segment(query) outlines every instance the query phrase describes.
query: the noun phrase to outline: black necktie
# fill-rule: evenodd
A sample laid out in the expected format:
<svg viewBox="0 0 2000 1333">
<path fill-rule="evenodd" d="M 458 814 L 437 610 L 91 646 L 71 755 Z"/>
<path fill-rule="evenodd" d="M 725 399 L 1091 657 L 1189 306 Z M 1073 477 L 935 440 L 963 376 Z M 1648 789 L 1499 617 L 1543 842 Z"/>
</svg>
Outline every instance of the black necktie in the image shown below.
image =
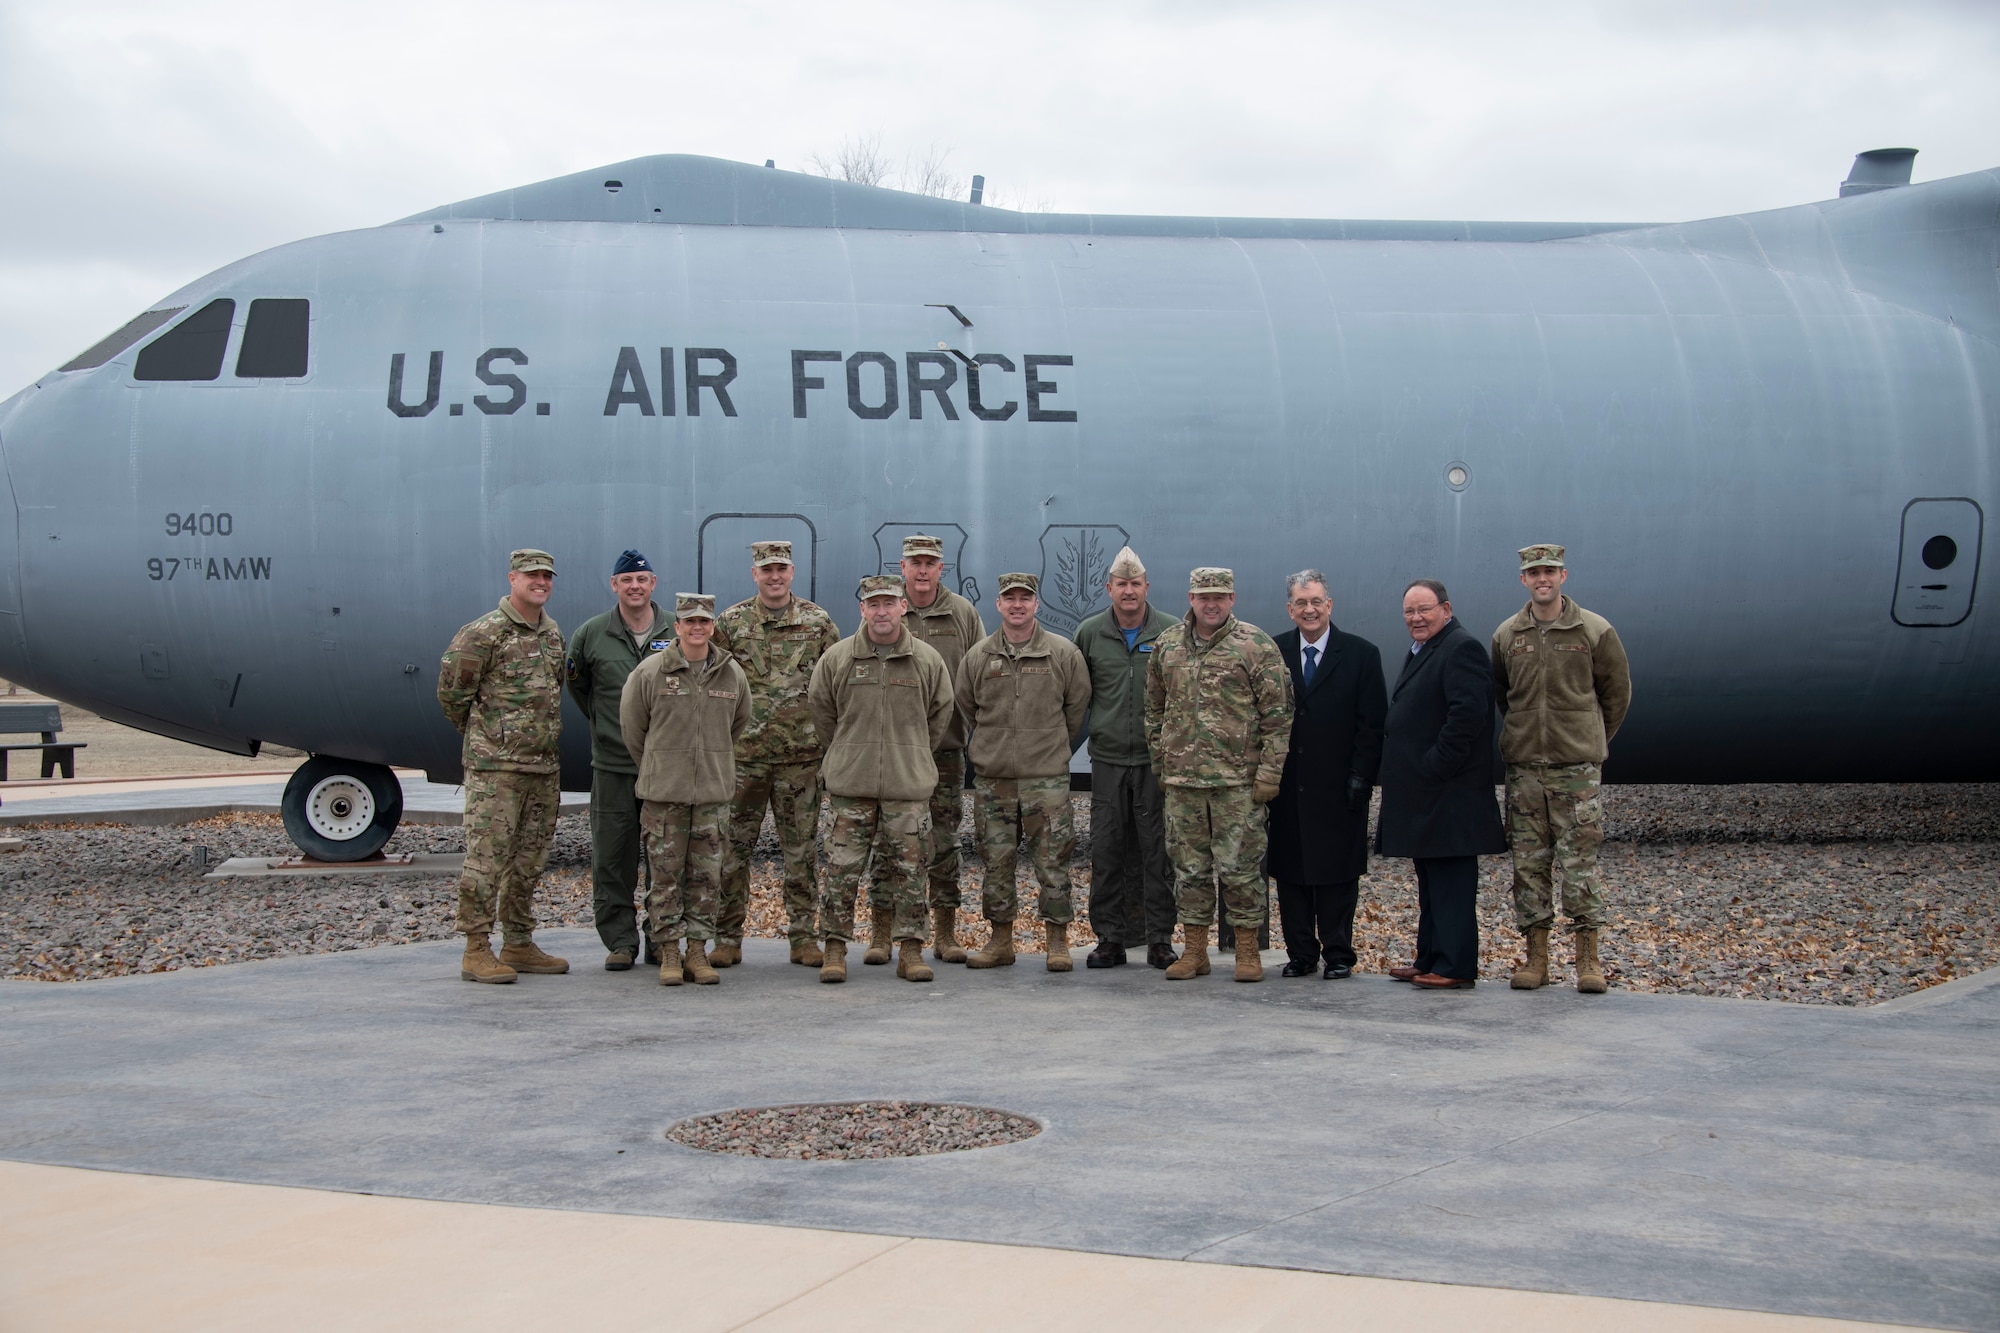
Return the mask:
<svg viewBox="0 0 2000 1333">
<path fill-rule="evenodd" d="M 1303 681 L 1308 686 L 1311 682 L 1315 671 L 1316 659 L 1319 651 L 1316 647 L 1308 646 L 1303 649 L 1304 659 L 1302 675 Z"/>
</svg>

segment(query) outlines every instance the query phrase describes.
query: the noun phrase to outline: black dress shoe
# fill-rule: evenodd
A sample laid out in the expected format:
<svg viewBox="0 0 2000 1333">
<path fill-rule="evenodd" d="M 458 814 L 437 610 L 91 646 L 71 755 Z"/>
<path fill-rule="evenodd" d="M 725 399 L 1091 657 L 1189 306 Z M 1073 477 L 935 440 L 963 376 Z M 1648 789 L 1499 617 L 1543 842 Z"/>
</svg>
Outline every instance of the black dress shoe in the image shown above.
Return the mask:
<svg viewBox="0 0 2000 1333">
<path fill-rule="evenodd" d="M 1303 964 L 1296 962 L 1288 961 L 1281 971 L 1281 976 L 1286 978 L 1309 976 L 1317 969 L 1317 964 Z"/>
<path fill-rule="evenodd" d="M 1171 966 L 1178 958 L 1171 944 L 1162 943 L 1148 945 L 1147 962 L 1153 968 L 1163 970 Z"/>
<path fill-rule="evenodd" d="M 1325 968 L 1322 974 L 1322 979 L 1346 979 L 1352 976 L 1352 967 L 1346 964 L 1329 963 Z"/>
<path fill-rule="evenodd" d="M 1125 947 L 1101 942 L 1086 956 L 1086 966 L 1090 969 L 1103 969 L 1124 965 L 1128 962 Z"/>
</svg>

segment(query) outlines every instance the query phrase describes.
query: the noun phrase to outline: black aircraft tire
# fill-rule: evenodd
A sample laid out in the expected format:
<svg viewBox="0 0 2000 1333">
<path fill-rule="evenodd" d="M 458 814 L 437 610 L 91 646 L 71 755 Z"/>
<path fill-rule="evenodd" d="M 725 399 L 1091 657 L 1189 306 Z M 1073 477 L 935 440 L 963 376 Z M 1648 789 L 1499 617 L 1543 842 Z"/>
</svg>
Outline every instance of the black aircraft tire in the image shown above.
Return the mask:
<svg viewBox="0 0 2000 1333">
<path fill-rule="evenodd" d="M 354 862 L 373 856 L 383 848 L 398 826 L 404 806 L 400 780 L 383 765 L 316 755 L 301 766 L 287 783 L 280 810 L 287 833 L 305 855 L 326 862 Z"/>
</svg>

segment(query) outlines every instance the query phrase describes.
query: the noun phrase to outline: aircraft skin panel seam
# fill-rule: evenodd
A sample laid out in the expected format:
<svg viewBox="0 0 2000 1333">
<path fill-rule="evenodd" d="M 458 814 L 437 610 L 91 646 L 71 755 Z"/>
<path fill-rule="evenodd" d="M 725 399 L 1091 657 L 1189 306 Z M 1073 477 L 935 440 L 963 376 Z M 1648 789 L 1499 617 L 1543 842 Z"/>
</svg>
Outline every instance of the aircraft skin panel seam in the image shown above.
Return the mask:
<svg viewBox="0 0 2000 1333">
<path fill-rule="evenodd" d="M 1951 317 L 1936 314 L 1849 282 L 1834 282 L 1825 275 L 1773 263 L 1755 264 L 1737 255 L 1690 246 L 1677 251 L 1648 247 L 1640 251 L 1625 246 L 1609 248 L 1633 257 L 1643 253 L 1666 254 L 1680 253 L 1708 264 L 1728 265 L 1744 269 L 1769 272 L 1788 281 L 1800 281 L 1821 285 L 1881 308 L 1894 310 L 1945 327 L 2000 350 L 2000 341 L 1967 327 Z"/>
</svg>

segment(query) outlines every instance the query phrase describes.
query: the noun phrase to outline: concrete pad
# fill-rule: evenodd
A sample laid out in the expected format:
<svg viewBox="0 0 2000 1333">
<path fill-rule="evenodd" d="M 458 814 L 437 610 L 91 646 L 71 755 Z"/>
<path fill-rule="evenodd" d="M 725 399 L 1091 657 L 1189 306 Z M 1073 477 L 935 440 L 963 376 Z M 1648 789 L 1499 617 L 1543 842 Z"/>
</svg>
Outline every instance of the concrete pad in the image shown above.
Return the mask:
<svg viewBox="0 0 2000 1333">
<path fill-rule="evenodd" d="M 318 1322 L 375 1329 L 423 1329 L 521 1321 L 524 1306 L 560 1310 L 564 1324 L 623 1323 L 633 1317 L 635 1274 L 643 1290 L 658 1321 L 686 1330 L 875 1330 L 884 1324 L 882 1293 L 924 1292 L 925 1320 L 958 1329 L 1073 1328 L 1102 1333 L 1175 1327 L 1464 1327 L 1525 1333 L 1687 1333 L 1842 1333 L 1886 1325 L 1533 1293 L 822 1230 L 442 1203 L 0 1163 L 0 1304 L 13 1328 L 123 1329 L 139 1309 L 149 1330 L 282 1327 L 315 1310 Z"/>
<path fill-rule="evenodd" d="M 204 875 L 204 879 L 317 876 L 348 876 L 362 874 L 378 876 L 445 875 L 457 876 L 463 871 L 464 853 L 410 853 L 392 857 L 345 863 L 305 861 L 298 857 L 230 857 Z"/>
<path fill-rule="evenodd" d="M 1210 978 L 1171 984 L 1144 966 L 1051 976 L 1032 957 L 995 972 L 946 967 L 926 986 L 859 964 L 838 988 L 787 962 L 784 942 L 755 940 L 718 987 L 659 988 L 649 968 L 607 974 L 590 931 L 545 931 L 542 943 L 573 960 L 573 973 L 491 988 L 459 982 L 455 941 L 91 982 L 0 986 L 0 1158 L 432 1199 L 967 1241 L 1958 1328 L 2000 1327 L 2000 986 L 1885 1015 L 1769 1003 L 1566 990 L 1420 993 L 1378 977 L 1233 984 L 1225 960 Z M 700 1154 L 663 1139 L 674 1120 L 729 1107 L 884 1097 L 978 1103 L 1031 1115 L 1049 1127 L 1025 1143 L 967 1153 L 888 1161 L 788 1162 Z"/>
<path fill-rule="evenodd" d="M 122 823 L 145 826 L 179 825 L 231 813 L 279 813 L 287 779 L 252 780 L 228 775 L 180 779 L 80 781 L 18 790 L 11 786 L 0 788 L 0 827 L 46 822 Z M 463 821 L 463 787 L 428 782 L 412 771 L 397 771 L 405 794 L 402 823 L 457 825 Z M 560 803 L 561 814 L 584 813 L 588 808 L 588 793 L 563 793 Z"/>
</svg>

